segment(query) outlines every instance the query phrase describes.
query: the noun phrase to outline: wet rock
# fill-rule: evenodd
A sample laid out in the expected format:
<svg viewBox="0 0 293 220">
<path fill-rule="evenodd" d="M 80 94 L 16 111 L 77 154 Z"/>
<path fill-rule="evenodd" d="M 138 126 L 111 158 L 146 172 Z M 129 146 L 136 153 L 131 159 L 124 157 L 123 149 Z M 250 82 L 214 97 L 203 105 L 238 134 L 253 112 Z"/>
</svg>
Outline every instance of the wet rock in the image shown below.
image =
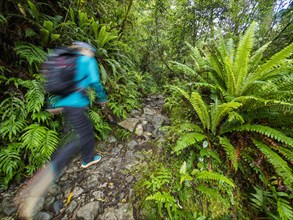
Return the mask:
<svg viewBox="0 0 293 220">
<path fill-rule="evenodd" d="M 158 129 L 163 123 L 165 119 L 165 117 L 161 115 L 155 115 L 152 120 L 152 123 L 155 129 Z"/>
</svg>

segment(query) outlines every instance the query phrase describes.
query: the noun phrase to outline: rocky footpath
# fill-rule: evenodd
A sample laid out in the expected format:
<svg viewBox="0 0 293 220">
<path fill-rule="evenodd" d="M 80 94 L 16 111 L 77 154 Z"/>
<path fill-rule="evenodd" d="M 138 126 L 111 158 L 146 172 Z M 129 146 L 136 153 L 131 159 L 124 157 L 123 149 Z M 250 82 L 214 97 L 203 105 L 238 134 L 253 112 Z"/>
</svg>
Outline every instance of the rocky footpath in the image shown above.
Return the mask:
<svg viewBox="0 0 293 220">
<path fill-rule="evenodd" d="M 78 156 L 69 163 L 60 177 L 51 187 L 48 192 L 39 202 L 33 219 L 40 220 L 58 219 L 63 220 L 71 219 L 98 220 L 132 220 L 137 219 L 135 215 L 140 210 L 134 210 L 133 202 L 135 198 L 134 185 L 141 178 L 140 173 L 136 171 L 146 165 L 149 158 L 158 151 L 158 144 L 163 136 L 160 127 L 165 124 L 169 123 L 167 118 L 162 113 L 162 106 L 164 102 L 163 96 L 158 95 L 149 97 L 144 100 L 145 106 L 140 110 L 133 110 L 127 119 L 118 124 L 133 133 L 129 141 L 121 141 L 113 135 L 109 136 L 108 140 L 104 142 L 98 143 L 98 151 L 102 156 L 102 160 L 97 164 L 87 169 L 80 169 L 80 157 Z M 0 193 L 0 220 L 17 219 L 17 211 L 12 202 L 18 187 L 16 187 L 7 191 Z"/>
</svg>

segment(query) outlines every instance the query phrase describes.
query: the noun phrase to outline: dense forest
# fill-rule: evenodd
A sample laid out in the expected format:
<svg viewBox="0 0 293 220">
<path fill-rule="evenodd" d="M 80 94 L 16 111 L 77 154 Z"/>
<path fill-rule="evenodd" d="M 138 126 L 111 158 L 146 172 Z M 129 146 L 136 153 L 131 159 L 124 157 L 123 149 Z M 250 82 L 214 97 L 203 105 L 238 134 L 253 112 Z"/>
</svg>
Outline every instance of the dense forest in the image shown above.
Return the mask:
<svg viewBox="0 0 293 220">
<path fill-rule="evenodd" d="M 57 0 L 0 0 L 0 117 L 0 187 L 5 191 L 11 184 L 18 185 L 49 160 L 62 137 L 62 115 L 52 116 L 46 111 L 48 95 L 43 88 L 44 79 L 39 69 L 49 51 L 58 46 L 69 45 L 75 40 L 88 42 L 97 48 L 96 58 L 98 62 L 101 78 L 110 99 L 109 106 L 115 115 L 123 120 L 131 110 L 140 108 L 142 98 L 152 94 L 163 94 L 165 101 L 164 110 L 172 122 L 163 128 L 165 137 L 158 156 L 148 163 L 143 172 L 143 177 L 137 184 L 138 190 L 136 196 L 139 200 L 139 207 L 143 219 L 293 219 L 292 197 L 293 181 L 292 167 L 293 161 L 293 58 L 293 4 L 292 0 L 212 0 L 208 1 L 192 0 Z M 105 119 L 99 108 L 92 103 L 90 107 L 90 117 L 94 124 L 97 140 L 104 140 L 114 129 Z M 89 91 L 89 96 L 94 97 L 93 91 Z"/>
</svg>

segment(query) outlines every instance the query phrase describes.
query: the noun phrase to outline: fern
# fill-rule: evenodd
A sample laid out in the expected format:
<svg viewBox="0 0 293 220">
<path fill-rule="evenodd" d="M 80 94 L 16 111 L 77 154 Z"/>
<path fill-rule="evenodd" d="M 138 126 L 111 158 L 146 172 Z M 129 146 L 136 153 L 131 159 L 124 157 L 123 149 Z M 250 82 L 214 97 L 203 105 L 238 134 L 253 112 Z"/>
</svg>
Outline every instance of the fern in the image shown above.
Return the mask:
<svg viewBox="0 0 293 220">
<path fill-rule="evenodd" d="M 213 180 L 217 180 L 215 181 L 221 182 L 221 181 L 233 187 L 235 187 L 235 184 L 230 179 L 225 176 L 221 174 L 209 171 L 199 171 L 195 169 L 195 170 L 192 171 L 192 175 L 194 175 L 196 179 Z"/>
<path fill-rule="evenodd" d="M 198 142 L 202 141 L 208 137 L 204 135 L 204 134 L 196 132 L 192 132 L 185 134 L 179 138 L 177 142 L 175 148 L 174 146 L 174 151 L 178 153 L 176 154 L 180 154 L 180 150 L 181 151 L 186 148 L 192 145 L 193 145 Z"/>
<path fill-rule="evenodd" d="M 35 80 L 31 80 L 27 86 L 29 89 L 25 96 L 26 99 L 28 112 L 36 113 L 40 112 L 41 109 L 44 104 L 45 96 L 44 94 L 45 92 L 43 88 L 42 84 L 41 84 Z"/>
<path fill-rule="evenodd" d="M 265 135 L 274 139 L 280 142 L 288 145 L 291 147 L 293 147 L 293 139 L 285 135 L 281 132 L 268 126 L 258 125 L 245 125 L 237 127 L 236 127 L 230 130 L 233 131 L 251 131 L 259 133 Z"/>
<path fill-rule="evenodd" d="M 221 144 L 224 148 L 226 152 L 226 153 L 231 161 L 235 171 L 239 170 L 238 169 L 238 163 L 236 151 L 234 147 L 227 138 L 223 137 L 219 137 L 220 142 Z"/>
<path fill-rule="evenodd" d="M 277 174 L 281 176 L 284 182 L 287 186 L 292 187 L 293 181 L 293 175 L 291 169 L 285 161 L 276 153 L 272 150 L 266 145 L 258 141 L 254 140 L 253 139 L 254 144 L 261 150 L 268 159 L 268 160 L 274 167 Z"/>
<path fill-rule="evenodd" d="M 14 48 L 16 52 L 20 57 L 21 58 L 25 59 L 29 64 L 30 66 L 35 65 L 35 67 L 37 67 L 45 60 L 46 56 L 46 55 L 45 51 L 41 48 L 30 43 L 28 43 L 18 42 L 17 44 L 16 42 L 15 48 Z"/>
<path fill-rule="evenodd" d="M 280 198 L 278 198 L 277 201 L 277 209 L 279 214 L 282 220 L 283 219 L 293 219 L 293 209 L 291 205 L 290 206 L 290 202 L 284 199 Z"/>
<path fill-rule="evenodd" d="M 214 104 L 212 108 L 211 116 L 212 120 L 212 125 L 211 130 L 213 133 L 217 133 L 216 132 L 217 127 L 220 125 L 221 120 L 235 109 L 236 109 L 243 105 L 242 104 L 237 102 L 231 101 L 233 102 L 224 103 L 220 105 Z"/>
</svg>

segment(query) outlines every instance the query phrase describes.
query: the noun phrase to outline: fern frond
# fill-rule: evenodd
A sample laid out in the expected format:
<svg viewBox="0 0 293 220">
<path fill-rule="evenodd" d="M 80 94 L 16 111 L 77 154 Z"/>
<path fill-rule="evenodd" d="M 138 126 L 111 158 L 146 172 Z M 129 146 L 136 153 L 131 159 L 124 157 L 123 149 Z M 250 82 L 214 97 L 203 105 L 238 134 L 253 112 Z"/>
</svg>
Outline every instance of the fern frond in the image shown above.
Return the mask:
<svg viewBox="0 0 293 220">
<path fill-rule="evenodd" d="M 236 88 L 236 94 L 240 96 L 239 91 L 243 83 L 247 76 L 248 72 L 248 62 L 251 50 L 252 50 L 253 46 L 254 38 L 254 34 L 255 22 L 253 22 L 248 29 L 241 40 L 240 41 L 237 50 L 234 65 L 234 69 L 233 71 L 235 75 L 236 81 L 236 85 L 235 90 Z"/>
<path fill-rule="evenodd" d="M 0 130 L 1 135 L 3 139 L 3 140 L 7 137 L 10 142 L 11 142 L 20 134 L 27 124 L 27 121 L 23 119 L 16 119 L 16 116 L 13 116 L 1 123 L 0 124 L 1 125 Z"/>
<path fill-rule="evenodd" d="M 204 132 L 201 127 L 193 123 L 185 123 L 180 126 L 180 131 L 182 132 L 186 131 L 191 132 L 191 131 L 195 132 L 204 133 Z"/>
<path fill-rule="evenodd" d="M 11 144 L 6 147 L 1 147 L 0 154 L 0 172 L 2 172 L 7 175 L 9 175 L 9 174 L 13 176 L 15 173 L 23 163 L 19 153 L 20 153 L 18 148 L 17 150 L 14 145 L 15 144 Z"/>
<path fill-rule="evenodd" d="M 277 209 L 279 214 L 282 220 L 283 219 L 293 219 L 293 209 L 291 205 L 290 206 L 290 202 L 284 199 L 280 198 L 278 198 L 277 201 Z"/>
<path fill-rule="evenodd" d="M 261 61 L 263 57 L 263 53 L 267 48 L 271 42 L 268 42 L 268 43 L 264 45 L 256 51 L 252 57 L 250 58 L 248 66 L 248 71 L 249 73 L 253 71 L 259 64 Z"/>
<path fill-rule="evenodd" d="M 25 59 L 31 65 L 35 64 L 34 65 L 38 66 L 45 60 L 46 56 L 46 55 L 45 51 L 41 48 L 30 43 L 26 43 L 20 42 L 18 43 L 16 43 L 15 50 L 16 52 L 20 57 Z"/>
<path fill-rule="evenodd" d="M 184 149 L 192 145 L 193 145 L 198 142 L 202 141 L 207 138 L 204 134 L 196 132 L 192 132 L 185 134 L 178 139 L 174 148 L 174 152 L 178 152 L 176 153 L 178 154 Z"/>
<path fill-rule="evenodd" d="M 197 179 L 212 180 L 217 180 L 215 181 L 221 182 L 221 181 L 233 187 L 235 187 L 235 185 L 232 180 L 231 180 L 225 176 L 221 174 L 210 171 L 205 171 L 193 170 L 192 173 Z"/>
<path fill-rule="evenodd" d="M 285 135 L 281 132 L 268 126 L 258 125 L 245 125 L 237 127 L 236 127 L 230 130 L 237 131 L 250 131 L 259 133 L 265 135 L 274 139 L 282 143 L 286 144 L 291 147 L 293 147 L 293 139 Z"/>
<path fill-rule="evenodd" d="M 32 153 L 41 146 L 42 146 L 43 142 L 44 141 L 46 136 L 47 128 L 42 126 L 38 124 L 32 124 L 23 130 L 26 132 L 21 136 L 21 140 L 23 141 L 23 146 L 31 151 Z"/>
<path fill-rule="evenodd" d="M 197 47 L 193 47 L 192 45 L 187 42 L 185 42 L 188 47 L 192 53 L 192 57 L 195 62 L 198 69 L 200 69 L 204 67 L 207 63 L 206 61 L 201 54 L 198 48 Z"/>
<path fill-rule="evenodd" d="M 52 154 L 55 150 L 57 145 L 58 145 L 59 141 L 58 133 L 55 131 L 51 130 L 47 130 L 42 143 L 43 145 L 40 149 L 40 153 L 46 157 L 48 160 Z"/>
<path fill-rule="evenodd" d="M 284 182 L 287 186 L 292 186 L 293 182 L 293 175 L 291 170 L 287 163 L 276 153 L 272 150 L 266 145 L 258 141 L 254 140 L 253 141 L 254 143 L 262 152 L 268 159 L 269 162 L 273 165 L 275 169 L 277 174 L 281 176 Z"/>
<path fill-rule="evenodd" d="M 224 198 L 222 196 L 219 192 L 219 190 L 217 189 L 212 188 L 201 185 L 197 187 L 196 186 L 196 191 L 197 190 L 208 197 L 209 199 L 209 201 L 217 201 L 215 202 L 220 203 L 226 207 L 230 207 L 229 202 Z"/>
<path fill-rule="evenodd" d="M 224 137 L 219 137 L 220 142 L 221 144 L 224 148 L 226 152 L 226 153 L 231 161 L 235 171 L 239 170 L 238 169 L 238 163 L 236 150 L 232 144 L 230 143 L 229 139 L 228 139 Z"/>
<path fill-rule="evenodd" d="M 281 66 L 285 63 L 287 58 L 291 56 L 293 49 L 293 43 L 292 43 L 285 48 L 271 57 L 267 62 L 258 67 L 256 71 L 252 72 L 248 78 L 246 84 L 250 84 L 248 83 L 264 78 L 262 77 L 266 77 L 267 74 L 270 74 L 270 70 L 271 71 L 275 68 L 277 68 Z"/>
<path fill-rule="evenodd" d="M 233 102 L 224 103 L 219 105 L 215 104 L 214 105 L 212 108 L 211 115 L 212 120 L 211 125 L 212 123 L 211 131 L 214 133 L 216 133 L 217 128 L 220 124 L 221 120 L 231 112 L 243 105 L 241 103 L 232 101 Z"/>
<path fill-rule="evenodd" d="M 188 76 L 196 77 L 197 80 L 201 82 L 205 82 L 205 80 L 193 69 L 184 64 L 174 61 L 170 61 L 170 63 L 172 63 L 177 71 L 181 71 Z"/>
<path fill-rule="evenodd" d="M 27 86 L 29 89 L 25 96 L 27 102 L 27 106 L 28 112 L 36 113 L 40 112 L 41 109 L 44 104 L 45 98 L 44 92 L 45 93 L 43 86 L 40 83 L 35 80 L 31 80 Z"/>
</svg>

